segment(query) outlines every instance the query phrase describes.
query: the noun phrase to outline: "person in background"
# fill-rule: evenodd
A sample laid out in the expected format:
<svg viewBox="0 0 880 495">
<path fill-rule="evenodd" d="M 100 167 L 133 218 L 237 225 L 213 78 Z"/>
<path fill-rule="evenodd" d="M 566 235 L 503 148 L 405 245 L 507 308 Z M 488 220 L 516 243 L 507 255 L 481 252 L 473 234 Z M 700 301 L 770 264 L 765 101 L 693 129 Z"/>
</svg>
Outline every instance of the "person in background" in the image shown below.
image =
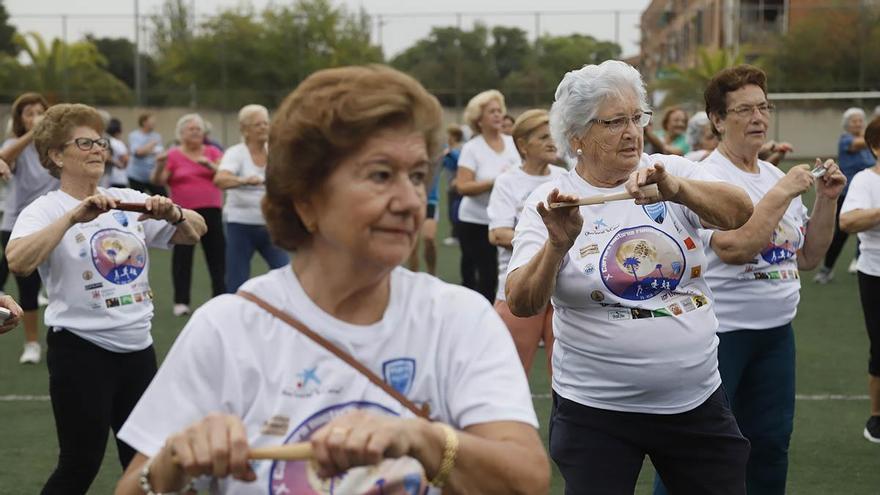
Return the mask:
<svg viewBox="0 0 880 495">
<path fill-rule="evenodd" d="M 793 146 L 787 142 L 777 142 L 769 139 L 761 148 L 758 153 L 758 158 L 771 164 L 777 166 L 784 160 L 787 154 L 793 151 Z"/>
<path fill-rule="evenodd" d="M 846 110 L 843 114 L 841 123 L 844 131 L 838 141 L 838 159 L 839 165 L 847 180 L 851 181 L 857 173 L 874 165 L 875 160 L 864 139 L 865 125 L 865 112 L 860 108 L 853 107 Z M 848 238 L 848 233 L 840 228 L 839 217 L 835 223 L 834 237 L 820 269 L 813 278 L 814 282 L 825 285 L 833 280 L 834 274 L 834 266 Z M 847 271 L 854 274 L 857 270 L 857 261 L 859 254 L 859 242 L 857 238 L 855 255 Z M 848 187 L 839 198 L 838 207 L 842 206 L 848 191 Z"/>
<path fill-rule="evenodd" d="M 423 245 L 423 253 L 425 260 L 427 274 L 436 275 L 437 255 L 436 236 L 439 214 L 439 174 L 434 174 L 427 196 L 426 216 L 415 245 L 413 251 L 410 256 L 408 264 L 409 269 L 413 271 L 418 271 L 420 263 L 420 244 Z"/>
<path fill-rule="evenodd" d="M 665 112 L 661 123 L 662 129 L 653 132 L 651 127 L 646 128 L 645 135 L 645 139 L 649 141 L 656 153 L 682 156 L 686 154 L 691 150 L 685 135 L 688 123 L 688 116 L 686 111 L 679 107 L 670 107 Z"/>
<path fill-rule="evenodd" d="M 215 139 L 213 139 L 212 135 L 213 127 L 210 121 L 205 120 L 205 129 L 203 143 L 207 146 L 212 146 L 223 152 L 225 151 L 224 147 Z"/>
<path fill-rule="evenodd" d="M 515 118 L 509 114 L 505 114 L 503 118 L 501 132 L 504 134 L 509 136 L 512 135 L 512 130 L 515 122 Z"/>
<path fill-rule="evenodd" d="M 451 246 L 458 245 L 459 241 L 459 223 L 458 212 L 462 197 L 458 192 L 455 186 L 455 180 L 457 173 L 459 159 L 464 138 L 462 127 L 455 124 L 451 124 L 446 128 L 447 144 L 442 159 L 442 163 L 443 171 L 448 175 L 447 190 L 447 212 L 450 223 L 450 236 L 443 240 L 444 246 Z"/>
<path fill-rule="evenodd" d="M 710 120 L 705 112 L 701 111 L 694 114 L 688 122 L 686 134 L 687 141 L 692 150 L 684 155 L 685 158 L 695 162 L 701 161 L 714 151 L 718 143 L 718 136 L 716 136 L 711 126 Z"/>
<path fill-rule="evenodd" d="M 153 195 L 167 195 L 165 188 L 151 183 L 151 177 L 156 165 L 157 157 L 164 154 L 164 148 L 161 135 L 155 131 L 155 115 L 149 112 L 145 112 L 138 116 L 138 128 L 129 133 L 128 144 L 131 156 L 126 170 L 131 188 L 143 192 Z"/>
<path fill-rule="evenodd" d="M 311 74 L 284 100 L 272 119 L 264 210 L 269 230 L 277 245 L 295 252 L 290 265 L 249 280 L 242 288 L 293 316 L 386 380 L 410 401 L 430 405 L 430 420 L 420 417 L 344 361 L 243 296 L 225 295 L 206 303 L 190 320 L 119 435 L 139 452 L 117 486 L 116 495 L 183 492 L 189 478 L 204 475 L 214 494 L 407 493 L 467 493 L 484 495 L 547 494 L 550 473 L 525 376 L 516 360 L 513 344 L 491 306 L 468 290 L 400 267 L 412 251 L 426 208 L 426 181 L 438 149 L 442 110 L 437 100 L 413 78 L 388 67 L 373 65 L 320 70 Z M 314 453 L 312 462 L 247 462 L 250 447 L 310 442 Z M 357 466 L 369 466 L 376 483 L 369 491 L 345 491 L 339 478 Z M 315 474 L 327 481 L 321 491 L 308 488 Z"/>
<path fill-rule="evenodd" d="M 713 294 L 718 325 L 718 367 L 723 385 L 740 429 L 751 445 L 746 474 L 748 494 L 783 495 L 786 491 L 789 445 L 794 423 L 796 353 L 793 323 L 800 298 L 801 272 L 818 267 L 831 240 L 838 197 L 847 181 L 832 159 L 824 162 L 825 174 L 819 178 L 812 176 L 809 165 L 794 166 L 786 173 L 757 156 L 766 139 L 774 106 L 767 99 L 767 78 L 763 71 L 751 65 L 739 65 L 719 72 L 708 82 L 704 96 L 707 113 L 720 140 L 717 149 L 699 165 L 724 182 L 744 189 L 754 205 L 754 212 L 743 226 L 728 230 L 702 230 L 700 234 L 706 259 L 702 276 Z M 814 185 L 816 194 L 809 217 L 800 196 Z M 659 482 L 655 494 L 666 494 Z"/>
<path fill-rule="evenodd" d="M 122 125 L 119 119 L 114 117 L 110 119 L 107 128 L 106 133 L 109 137 L 110 145 L 110 162 L 112 166 L 110 173 L 109 182 L 110 187 L 125 188 L 129 187 L 129 182 L 126 170 L 129 160 L 129 154 L 127 146 L 121 139 L 122 135 Z"/>
<path fill-rule="evenodd" d="M 204 122 L 198 114 L 186 114 L 177 121 L 176 134 L 180 144 L 169 150 L 167 159 L 159 160 L 151 175 L 151 180 L 157 187 L 169 187 L 172 201 L 181 206 L 195 211 L 204 218 L 208 231 L 200 239 L 208 267 L 213 297 L 225 292 L 225 242 L 222 220 L 223 193 L 213 182 L 222 155 L 221 151 L 209 145 L 204 145 Z M 194 244 L 174 245 L 172 253 L 172 272 L 174 291 L 174 304 L 172 312 L 175 316 L 182 316 L 190 313 L 192 273 Z"/>
<path fill-rule="evenodd" d="M 880 154 L 880 115 L 867 126 L 864 135 L 866 148 L 871 151 L 876 160 L 874 165 L 855 174 L 842 207 L 839 219 L 840 228 L 847 233 L 857 233 L 861 243 L 861 253 L 857 262 L 859 289 L 862 308 L 869 341 L 868 382 L 868 389 L 870 401 L 870 414 L 863 433 L 866 439 L 874 443 L 880 443 L 880 162 L 877 158 Z"/>
<path fill-rule="evenodd" d="M 22 210 L 41 196 L 60 187 L 58 179 L 47 173 L 41 164 L 39 155 L 33 143 L 34 128 L 49 107 L 47 101 L 38 93 L 25 93 L 17 98 L 12 106 L 13 132 L 14 136 L 6 140 L 0 150 L 0 159 L 7 163 L 13 174 L 10 193 L 7 197 L 5 213 L 0 228 L 0 241 L 5 250 L 17 219 Z M 19 293 L 19 302 L 24 312 L 22 317 L 24 328 L 25 344 L 19 362 L 23 364 L 37 364 L 41 358 L 41 346 L 38 339 L 39 317 L 39 296 L 41 285 L 40 275 L 36 272 L 28 272 L 27 276 L 15 275 Z M 7 261 L 4 257 L 3 271 L 7 270 Z"/>
<path fill-rule="evenodd" d="M 226 290 L 231 293 L 237 292 L 239 286 L 250 278 L 251 261 L 255 252 L 259 252 L 271 270 L 288 264 L 289 260 L 287 252 L 274 245 L 269 235 L 260 203 L 265 195 L 265 170 L 267 162 L 267 145 L 269 133 L 269 112 L 263 105 L 250 104 L 240 109 L 238 117 L 243 142 L 232 146 L 225 152 L 213 181 L 216 186 L 226 191 L 226 202 L 224 206 L 226 239 Z"/>
<path fill-rule="evenodd" d="M 521 159 L 511 136 L 501 132 L 505 107 L 503 94 L 496 90 L 487 90 L 473 97 L 465 108 L 465 116 L 476 136 L 464 144 L 459 160 L 455 186 L 463 197 L 459 210 L 459 229 L 461 248 L 461 278 L 463 286 L 476 290 L 492 303 L 495 298 L 497 281 L 497 248 L 489 242 L 488 229 L 489 220 L 486 210 L 495 178 L 507 169 L 521 166 Z"/>
<path fill-rule="evenodd" d="M 552 307 L 549 303 L 545 309 L 530 317 L 520 318 L 513 315 L 506 301 L 505 291 L 508 265 L 513 249 L 514 231 L 526 200 L 534 189 L 566 172 L 566 169 L 550 164 L 557 160 L 557 149 L 550 134 L 548 111 L 541 109 L 532 109 L 521 114 L 514 125 L 512 136 L 522 159 L 522 167 L 509 169 L 497 177 L 491 194 L 487 211 L 489 218 L 489 240 L 498 250 L 498 267 L 499 273 L 498 288 L 494 305 L 512 336 L 521 362 L 528 375 L 539 344 L 543 341 L 547 352 L 547 369 L 551 369 L 553 339 L 552 318 Z"/>
<path fill-rule="evenodd" d="M 48 494 L 86 494 L 103 461 L 110 429 L 116 434 L 156 372 L 156 358 L 152 343 L 153 293 L 149 285 L 150 248 L 167 248 L 170 244 L 195 243 L 206 228 L 199 215 L 181 208 L 162 196 L 151 196 L 129 189 L 103 189 L 97 185 L 104 172 L 109 143 L 103 136 L 103 120 L 97 110 L 82 104 L 58 104 L 48 109 L 44 118 L 34 128 L 33 139 L 44 174 L 60 178 L 60 189 L 46 193 L 25 207 L 18 217 L 7 248 L 10 270 L 22 275 L 38 270 L 46 283 L 50 301 L 44 315 L 47 327 L 49 388 L 58 441 L 58 462 L 41 493 Z M 124 470 L 136 452 L 117 437 L 118 459 Z M 128 212 L 114 209 L 121 201 L 145 205 L 146 213 Z"/>
</svg>

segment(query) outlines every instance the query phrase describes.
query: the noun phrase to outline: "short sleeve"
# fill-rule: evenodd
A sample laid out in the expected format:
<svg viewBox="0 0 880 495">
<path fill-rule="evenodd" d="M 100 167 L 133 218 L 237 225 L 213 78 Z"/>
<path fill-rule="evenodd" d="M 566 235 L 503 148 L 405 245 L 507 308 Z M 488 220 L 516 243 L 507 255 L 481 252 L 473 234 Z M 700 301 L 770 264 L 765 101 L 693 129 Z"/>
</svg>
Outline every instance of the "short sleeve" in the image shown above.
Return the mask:
<svg viewBox="0 0 880 495">
<path fill-rule="evenodd" d="M 223 155 L 218 169 L 230 172 L 231 173 L 236 176 L 242 176 L 243 172 L 243 163 L 241 151 L 242 147 L 235 146 L 228 149 Z"/>
<path fill-rule="evenodd" d="M 241 390 L 239 380 L 240 374 L 227 346 L 222 339 L 222 329 L 211 320 L 204 307 L 194 314 L 175 342 L 154 378 L 129 416 L 118 436 L 137 451 L 151 457 L 161 449 L 168 437 L 202 418 L 210 412 L 223 412 L 242 416 L 242 412 L 234 406 L 242 402 L 235 390 Z"/>
<path fill-rule="evenodd" d="M 450 299 L 450 309 L 455 308 L 455 315 L 449 322 L 450 327 L 466 332 L 466 338 L 454 338 L 446 340 L 451 347 L 445 368 L 443 388 L 448 416 L 452 424 L 461 429 L 477 424 L 499 421 L 516 421 L 538 427 L 525 372 L 519 362 L 513 342 L 503 322 L 494 310 L 475 293 L 458 289 Z M 465 312 L 459 308 L 469 308 Z"/>
<path fill-rule="evenodd" d="M 45 209 L 42 201 L 38 200 L 24 208 L 17 218 L 10 236 L 10 240 L 26 237 L 42 230 L 55 220 Z"/>
<path fill-rule="evenodd" d="M 497 179 L 491 193 L 487 210 L 487 214 L 489 218 L 489 229 L 506 228 L 514 228 L 516 224 L 517 206 L 517 202 L 512 190 L 514 183 L 511 176 L 504 174 Z"/>
<path fill-rule="evenodd" d="M 650 156 L 650 164 L 652 165 L 658 162 L 664 165 L 668 173 L 678 177 L 689 179 L 711 182 L 717 182 L 721 180 L 710 171 L 709 167 L 705 167 L 682 157 L 670 155 L 655 154 Z M 694 230 L 698 230 L 703 228 L 702 223 L 698 215 L 690 209 L 682 205 L 676 203 L 668 202 L 669 207 L 677 211 L 681 217 L 685 218 Z"/>
<path fill-rule="evenodd" d="M 844 213 L 860 209 L 872 208 L 877 206 L 871 204 L 871 198 L 869 188 L 869 184 L 864 179 L 863 172 L 861 172 L 854 177 L 845 198 L 840 213 Z"/>
<path fill-rule="evenodd" d="M 464 144 L 457 162 L 458 167 L 463 167 L 473 171 L 476 171 L 478 164 L 478 160 L 476 150 L 476 141 L 472 140 Z"/>
<path fill-rule="evenodd" d="M 508 265 L 508 273 L 526 264 L 542 249 L 548 238 L 548 232 L 540 215 L 537 210 L 537 204 L 545 199 L 554 186 L 555 182 L 550 182 L 539 187 L 528 197 L 520 214 L 519 220 L 516 226 L 512 244 L 513 248 L 511 259 Z"/>
</svg>

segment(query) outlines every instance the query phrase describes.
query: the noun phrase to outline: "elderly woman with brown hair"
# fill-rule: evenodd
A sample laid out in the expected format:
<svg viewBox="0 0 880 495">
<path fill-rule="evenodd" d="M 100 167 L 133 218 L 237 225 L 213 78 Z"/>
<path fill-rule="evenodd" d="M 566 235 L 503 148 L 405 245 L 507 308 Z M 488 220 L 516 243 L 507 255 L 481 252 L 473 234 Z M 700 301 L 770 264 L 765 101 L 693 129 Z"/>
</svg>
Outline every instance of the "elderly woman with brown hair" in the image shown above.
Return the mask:
<svg viewBox="0 0 880 495">
<path fill-rule="evenodd" d="M 12 132 L 14 136 L 6 140 L 0 150 L 0 158 L 8 164 L 12 172 L 12 176 L 0 230 L 0 240 L 4 249 L 7 245 L 16 220 L 25 207 L 44 194 L 58 188 L 58 179 L 47 173 L 40 163 L 39 156 L 33 143 L 34 127 L 38 123 L 49 106 L 44 97 L 36 93 L 24 93 L 16 99 L 12 106 Z M 22 364 L 39 362 L 41 358 L 41 348 L 38 337 L 39 319 L 39 308 L 38 299 L 41 285 L 40 275 L 35 272 L 24 277 L 15 276 L 19 292 L 20 303 L 24 311 L 23 320 L 25 339 L 24 349 L 19 361 Z M 9 263 L 4 259 L 0 268 L 4 272 L 2 277 L 4 284 Z"/>
<path fill-rule="evenodd" d="M 193 314 L 121 435 L 140 452 L 116 488 L 119 494 L 180 491 L 192 476 L 210 475 L 218 493 L 327 493 L 310 487 L 310 462 L 280 461 L 248 465 L 250 449 L 282 443 L 308 442 L 318 476 L 336 488 L 358 471 L 375 473 L 375 493 L 437 493 L 442 486 L 454 493 L 509 494 L 547 493 L 549 478 L 548 462 L 540 442 L 526 379 L 504 325 L 489 304 L 472 292 L 399 266 L 411 253 L 426 212 L 426 191 L 441 124 L 440 104 L 415 79 L 382 65 L 321 70 L 308 77 L 281 105 L 271 125 L 264 210 L 269 230 L 277 245 L 295 251 L 291 265 L 250 280 L 238 295 L 224 295 L 209 302 Z M 430 406 L 429 420 L 416 416 L 414 403 Z M 395 474 L 389 467 L 407 465 Z"/>
<path fill-rule="evenodd" d="M 480 293 L 490 302 L 494 301 L 498 274 L 496 248 L 488 241 L 489 220 L 487 212 L 489 199 L 496 177 L 507 169 L 519 167 L 521 160 L 512 137 L 502 132 L 503 121 L 506 110 L 503 94 L 496 90 L 488 90 L 474 96 L 469 102 L 465 110 L 465 118 L 476 136 L 464 144 L 459 157 L 456 175 L 456 189 L 463 196 L 459 208 L 459 227 L 458 232 L 461 250 L 461 276 L 463 285 Z"/>
<path fill-rule="evenodd" d="M 550 452 L 566 481 L 566 494 L 592 493 L 611 494 L 632 493 L 646 454 L 676 493 L 743 494 L 748 443 L 738 430 L 726 402 L 717 369 L 715 329 L 717 325 L 710 292 L 704 280 L 705 258 L 697 231 L 705 225 L 735 229 L 749 218 L 752 208 L 744 191 L 719 181 L 691 162 L 676 156 L 643 154 L 643 128 L 651 118 L 644 84 L 637 70 L 617 60 L 568 72 L 559 85 L 550 114 L 550 131 L 564 156 L 577 158 L 576 168 L 538 187 L 525 202 L 515 233 L 506 287 L 507 302 L 513 315 L 525 317 L 541 313 L 552 302 L 554 341 L 552 365 L 553 406 L 550 424 Z M 628 193 L 635 199 L 576 207 L 578 198 Z M 657 184 L 659 197 L 639 189 L 647 184 Z M 575 202 L 571 206 L 549 207 L 556 202 Z"/>
<path fill-rule="evenodd" d="M 104 122 L 96 110 L 84 105 L 59 104 L 50 108 L 32 133 L 41 164 L 60 182 L 60 189 L 41 196 L 25 207 L 16 221 L 6 253 L 11 271 L 23 276 L 38 270 L 46 285 L 50 300 L 45 312 L 48 348 L 49 387 L 59 444 L 58 465 L 44 487 L 42 493 L 86 493 L 102 462 L 110 428 L 116 434 L 157 370 L 150 331 L 153 313 L 152 294 L 148 278 L 149 247 L 166 248 L 179 243 L 194 244 L 205 231 L 203 219 L 190 210 L 182 209 L 163 196 L 151 196 L 129 189 L 99 189 L 110 142 L 102 136 Z M 135 452 L 117 437 L 119 459 L 124 469 Z M 142 213 L 119 210 L 128 204 Z"/>
</svg>

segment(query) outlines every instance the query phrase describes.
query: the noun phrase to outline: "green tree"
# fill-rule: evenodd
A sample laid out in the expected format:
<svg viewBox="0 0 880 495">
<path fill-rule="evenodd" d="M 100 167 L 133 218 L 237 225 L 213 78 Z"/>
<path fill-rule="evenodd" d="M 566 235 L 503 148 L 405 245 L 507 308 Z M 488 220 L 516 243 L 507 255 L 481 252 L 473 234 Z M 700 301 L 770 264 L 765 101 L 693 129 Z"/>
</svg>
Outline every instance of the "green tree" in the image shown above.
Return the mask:
<svg viewBox="0 0 880 495">
<path fill-rule="evenodd" d="M 90 41 L 81 41 L 67 44 L 56 38 L 48 43 L 37 33 L 31 32 L 24 35 L 16 34 L 14 41 L 30 62 L 22 68 L 17 85 L 19 92 L 28 90 L 42 92 L 51 103 L 65 100 L 96 104 L 116 104 L 129 103 L 131 96 L 130 91 L 126 85 L 106 70 L 107 61 Z"/>
<path fill-rule="evenodd" d="M 87 35 L 86 40 L 92 43 L 107 61 L 106 70 L 123 82 L 132 90 L 135 86 L 134 63 L 134 43 L 126 38 L 97 38 L 92 35 Z M 147 85 L 149 87 L 156 82 L 154 59 L 146 54 L 140 52 L 139 56 L 141 65 Z"/>
<path fill-rule="evenodd" d="M 14 36 L 16 33 L 16 28 L 9 23 L 9 15 L 4 4 L 0 0 L 0 53 L 4 53 L 15 57 L 19 52 L 19 48 L 14 41 Z"/>
<path fill-rule="evenodd" d="M 665 94 L 661 102 L 663 106 L 678 105 L 703 101 L 703 93 L 707 84 L 715 74 L 726 68 L 741 64 L 745 61 L 742 54 L 736 55 L 724 50 L 711 50 L 701 49 L 698 54 L 698 62 L 694 67 L 686 68 L 675 66 L 669 66 L 660 71 L 658 79 L 650 87 Z"/>
</svg>

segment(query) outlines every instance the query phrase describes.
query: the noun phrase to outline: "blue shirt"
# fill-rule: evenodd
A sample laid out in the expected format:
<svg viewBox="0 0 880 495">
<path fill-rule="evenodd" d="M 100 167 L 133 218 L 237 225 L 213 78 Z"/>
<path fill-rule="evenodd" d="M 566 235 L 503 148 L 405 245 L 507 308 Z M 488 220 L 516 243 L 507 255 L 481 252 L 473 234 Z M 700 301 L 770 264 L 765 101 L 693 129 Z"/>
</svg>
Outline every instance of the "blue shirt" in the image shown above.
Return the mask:
<svg viewBox="0 0 880 495">
<path fill-rule="evenodd" d="M 855 138 L 852 134 L 844 133 L 840 138 L 838 146 L 838 163 L 842 173 L 846 176 L 848 182 L 847 187 L 857 173 L 874 165 L 876 161 L 871 152 L 867 147 L 861 150 L 855 151 L 848 151 Z"/>
<path fill-rule="evenodd" d="M 129 178 L 140 182 L 149 182 L 151 174 L 156 162 L 156 156 L 164 150 L 161 135 L 154 131 L 146 133 L 137 128 L 128 135 L 130 155 L 130 162 L 126 169 Z M 152 141 L 158 142 L 151 154 L 141 157 L 137 156 L 136 150 Z"/>
</svg>

